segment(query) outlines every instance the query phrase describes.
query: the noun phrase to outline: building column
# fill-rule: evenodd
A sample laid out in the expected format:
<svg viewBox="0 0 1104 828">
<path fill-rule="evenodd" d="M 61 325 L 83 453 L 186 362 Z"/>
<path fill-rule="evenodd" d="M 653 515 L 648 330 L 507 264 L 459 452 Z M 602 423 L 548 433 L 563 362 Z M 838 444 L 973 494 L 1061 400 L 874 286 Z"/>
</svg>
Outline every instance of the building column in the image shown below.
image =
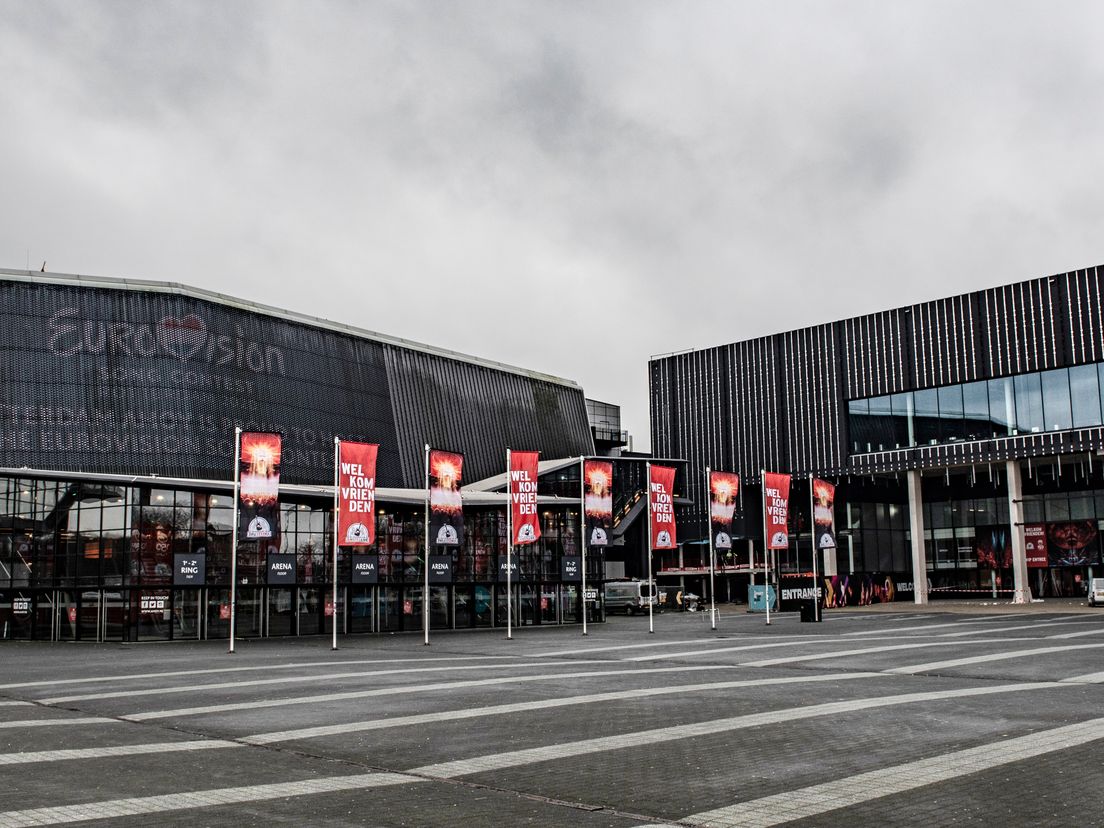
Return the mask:
<svg viewBox="0 0 1104 828">
<path fill-rule="evenodd" d="M 1008 488 L 1010 532 L 1012 543 L 1012 562 L 1014 578 L 1014 590 L 1013 603 L 1018 604 L 1031 603 L 1031 594 L 1026 557 L 1023 508 L 1022 475 L 1018 460 L 1010 460 L 1005 463 Z"/>
<path fill-rule="evenodd" d="M 928 604 L 925 533 L 921 487 L 921 475 L 919 470 L 910 470 L 907 474 L 911 545 L 914 604 Z"/>
</svg>

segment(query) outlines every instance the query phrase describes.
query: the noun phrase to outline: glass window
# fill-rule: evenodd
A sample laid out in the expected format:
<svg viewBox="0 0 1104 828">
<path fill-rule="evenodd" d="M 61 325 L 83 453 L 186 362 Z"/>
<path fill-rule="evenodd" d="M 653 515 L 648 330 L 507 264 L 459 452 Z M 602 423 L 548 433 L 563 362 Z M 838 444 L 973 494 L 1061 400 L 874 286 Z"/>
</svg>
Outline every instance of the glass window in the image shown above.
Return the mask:
<svg viewBox="0 0 1104 828">
<path fill-rule="evenodd" d="M 965 435 L 963 423 L 963 408 L 962 387 L 957 385 L 938 389 L 937 393 L 938 399 L 940 423 L 940 438 L 944 443 L 964 439 Z"/>
<path fill-rule="evenodd" d="M 1064 430 L 1072 428 L 1072 420 L 1069 375 L 1065 368 L 1043 372 L 1040 376 L 1043 396 L 1044 418 L 1044 429 L 1053 431 Z"/>
<path fill-rule="evenodd" d="M 1063 493 L 1059 494 L 1049 494 L 1045 496 L 1045 508 L 1047 521 L 1066 521 L 1070 520 L 1070 505 L 1068 496 Z"/>
<path fill-rule="evenodd" d="M 1013 435 L 1016 421 L 1015 412 L 1014 397 L 1011 380 L 1007 378 L 988 380 L 988 389 L 990 416 L 990 420 L 992 424 L 992 433 L 994 437 L 1003 437 Z"/>
<path fill-rule="evenodd" d="M 964 432 L 966 439 L 971 440 L 984 439 L 989 437 L 991 432 L 989 416 L 989 400 L 987 384 L 984 380 L 962 386 L 963 400 Z"/>
<path fill-rule="evenodd" d="M 939 423 L 938 396 L 935 388 L 914 392 L 914 431 L 917 445 L 925 445 L 938 442 L 939 438 Z"/>
<path fill-rule="evenodd" d="M 1096 515 L 1095 508 L 1095 499 L 1092 494 L 1071 494 L 1069 499 L 1070 507 L 1070 520 L 1090 520 L 1095 519 Z"/>
<path fill-rule="evenodd" d="M 869 436 L 873 450 L 882 451 L 895 448 L 894 431 L 890 397 L 879 397 L 868 400 L 870 404 L 869 427 Z"/>
<path fill-rule="evenodd" d="M 849 426 L 852 446 L 852 450 L 858 453 L 870 451 L 866 431 L 866 425 L 869 413 L 869 402 L 865 400 L 853 400 L 848 403 L 849 417 Z"/>
<path fill-rule="evenodd" d="M 1014 384 L 1016 407 L 1016 424 L 1019 433 L 1034 433 L 1044 430 L 1041 382 L 1038 373 L 1014 377 Z"/>
<path fill-rule="evenodd" d="M 891 395 L 890 402 L 893 422 L 895 448 L 904 448 L 914 445 L 912 430 L 912 394 L 907 392 Z"/>
<path fill-rule="evenodd" d="M 1098 374 L 1097 366 L 1091 365 L 1083 365 L 1069 369 L 1069 378 L 1072 403 L 1072 427 L 1082 427 L 1098 425 L 1102 424 Z"/>
</svg>

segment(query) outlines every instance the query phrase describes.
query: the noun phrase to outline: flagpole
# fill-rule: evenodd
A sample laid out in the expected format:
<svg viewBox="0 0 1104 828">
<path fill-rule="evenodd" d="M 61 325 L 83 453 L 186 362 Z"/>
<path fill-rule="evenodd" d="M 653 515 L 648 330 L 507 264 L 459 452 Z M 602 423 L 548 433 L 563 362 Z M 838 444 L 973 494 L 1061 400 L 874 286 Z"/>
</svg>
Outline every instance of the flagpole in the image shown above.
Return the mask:
<svg viewBox="0 0 1104 828">
<path fill-rule="evenodd" d="M 507 448 L 506 456 L 507 480 L 507 526 L 508 530 L 507 543 L 507 640 L 512 640 L 512 581 L 511 577 L 512 557 L 512 550 L 514 538 L 511 475 L 511 449 Z"/>
<path fill-rule="evenodd" d="M 339 484 L 340 440 L 336 435 L 334 439 L 335 451 L 334 476 L 333 525 L 333 571 L 332 626 L 332 650 L 337 651 L 337 619 L 338 585 L 339 527 L 339 500 L 338 496 Z"/>
<path fill-rule="evenodd" d="M 649 604 L 649 633 L 654 633 L 653 614 L 654 605 L 658 598 L 658 591 L 653 576 L 652 545 L 651 528 L 652 524 L 651 509 L 651 491 L 650 462 L 646 462 L 645 497 L 646 495 L 647 518 L 645 529 L 646 544 L 648 563 L 648 579 L 652 595 Z"/>
<path fill-rule="evenodd" d="M 239 512 L 240 451 L 240 445 L 241 427 L 235 427 L 234 486 L 233 490 L 234 512 L 232 527 L 231 554 L 231 581 L 230 602 L 229 653 L 233 654 L 235 650 L 236 592 L 236 570 Z"/>
<path fill-rule="evenodd" d="M 580 460 L 580 532 L 582 563 L 582 635 L 587 637 L 586 578 L 586 559 L 587 543 L 585 527 L 585 478 L 584 474 L 585 458 L 581 455 Z"/>
<path fill-rule="evenodd" d="M 706 466 L 706 493 L 705 502 L 707 509 L 707 526 L 710 572 L 710 597 L 711 629 L 716 631 L 715 583 L 715 557 L 712 518 L 711 485 L 711 468 Z"/>
<path fill-rule="evenodd" d="M 815 512 L 814 481 L 812 473 L 809 474 L 810 497 L 810 509 L 813 565 L 813 584 L 814 618 L 818 622 L 820 619 L 820 611 L 818 593 L 818 546 L 815 534 L 816 529 Z"/>
<path fill-rule="evenodd" d="M 428 442 L 425 446 L 425 489 L 426 493 L 425 510 L 425 533 L 424 570 L 423 616 L 424 644 L 429 646 L 429 615 L 428 611 L 429 593 L 429 565 L 430 543 L 430 500 L 429 477 L 429 461 L 430 447 Z"/>
<path fill-rule="evenodd" d="M 769 592 L 770 582 L 770 570 L 769 566 L 770 558 L 770 554 L 767 527 L 766 490 L 765 469 L 761 469 L 761 484 L 763 492 L 763 497 L 762 501 L 763 509 L 764 565 L 764 578 L 765 582 L 764 591 L 766 606 L 766 625 L 770 625 L 770 604 L 771 604 Z"/>
</svg>

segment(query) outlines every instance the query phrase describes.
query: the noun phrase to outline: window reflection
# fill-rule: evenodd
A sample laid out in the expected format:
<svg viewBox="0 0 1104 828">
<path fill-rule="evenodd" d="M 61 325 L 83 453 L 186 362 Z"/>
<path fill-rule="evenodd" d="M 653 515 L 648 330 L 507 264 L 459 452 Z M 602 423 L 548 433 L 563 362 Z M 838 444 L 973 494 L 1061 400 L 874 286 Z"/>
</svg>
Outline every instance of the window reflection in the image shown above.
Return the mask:
<svg viewBox="0 0 1104 828">
<path fill-rule="evenodd" d="M 944 443 L 1000 438 L 1017 435 L 1104 425 L 1104 363 L 1100 363 L 957 385 L 906 392 L 847 402 L 851 449 L 857 454 Z"/>
</svg>

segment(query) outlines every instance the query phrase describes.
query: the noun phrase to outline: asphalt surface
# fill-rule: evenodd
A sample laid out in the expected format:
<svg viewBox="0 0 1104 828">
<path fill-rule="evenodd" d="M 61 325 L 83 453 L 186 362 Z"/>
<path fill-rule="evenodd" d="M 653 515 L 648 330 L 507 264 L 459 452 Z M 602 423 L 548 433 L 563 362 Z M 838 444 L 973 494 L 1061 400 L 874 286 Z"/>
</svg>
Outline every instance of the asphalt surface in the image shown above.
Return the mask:
<svg viewBox="0 0 1104 828">
<path fill-rule="evenodd" d="M 646 617 L 612 619 L 582 636 L 579 627 L 519 629 L 508 642 L 502 631 L 436 632 L 427 648 L 420 635 L 348 636 L 333 653 L 326 638 L 240 642 L 233 656 L 222 642 L 117 645 L 2 643 L 0 653 L 0 828 L 50 824 L 114 825 L 632 826 L 657 825 L 1104 825 L 1104 613 L 1069 603 L 1015 607 L 1004 605 L 829 611 L 823 624 L 800 623 L 795 614 L 764 616 L 726 608 L 713 632 L 707 614 L 659 614 L 651 635 Z"/>
</svg>

